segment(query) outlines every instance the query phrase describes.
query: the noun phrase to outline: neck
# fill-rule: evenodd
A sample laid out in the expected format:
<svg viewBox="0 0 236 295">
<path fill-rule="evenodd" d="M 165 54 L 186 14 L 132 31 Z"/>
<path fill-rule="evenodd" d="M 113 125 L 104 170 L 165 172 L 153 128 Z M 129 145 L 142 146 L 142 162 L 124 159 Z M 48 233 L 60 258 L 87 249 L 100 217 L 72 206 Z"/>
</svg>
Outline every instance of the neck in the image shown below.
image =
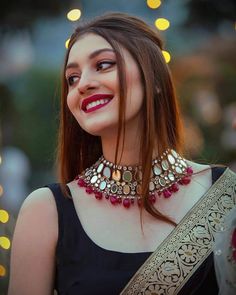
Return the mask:
<svg viewBox="0 0 236 295">
<path fill-rule="evenodd" d="M 124 141 L 124 145 L 122 148 L 122 135 L 119 144 L 117 157 L 117 161 L 120 165 L 133 166 L 137 165 L 141 165 L 141 155 L 140 150 L 141 144 L 141 140 L 139 136 L 126 136 L 127 138 L 126 137 Z M 104 158 L 110 162 L 114 163 L 115 161 L 116 145 L 116 138 L 107 137 L 103 137 L 102 140 L 102 146 L 103 154 Z M 158 153 L 157 149 L 154 148 L 152 159 L 153 157 L 153 159 L 158 157 Z"/>
<path fill-rule="evenodd" d="M 122 145 L 122 139 L 121 141 L 118 148 L 117 161 L 120 165 L 131 165 L 131 166 L 139 164 L 139 160 L 140 156 L 139 155 L 140 151 L 139 150 L 140 144 L 139 142 L 135 142 L 131 145 L 128 144 L 126 140 L 125 140 L 123 148 Z M 116 144 L 116 139 L 115 141 L 109 138 L 107 138 L 102 140 L 102 144 L 103 154 L 104 158 L 109 161 L 114 163 L 115 162 Z"/>
<path fill-rule="evenodd" d="M 132 128 L 132 133 L 131 131 L 128 124 L 126 127 L 125 135 L 125 139 L 123 133 L 121 133 L 120 140 L 118 148 L 117 160 L 120 165 L 129 165 L 131 166 L 141 164 L 139 163 L 140 155 L 140 149 L 141 145 L 140 130 L 139 128 Z M 109 161 L 114 163 L 115 162 L 115 158 L 117 141 L 117 132 L 113 132 L 108 135 L 103 135 L 101 138 L 103 154 L 104 158 Z M 124 141 L 124 146 L 123 144 Z"/>
</svg>

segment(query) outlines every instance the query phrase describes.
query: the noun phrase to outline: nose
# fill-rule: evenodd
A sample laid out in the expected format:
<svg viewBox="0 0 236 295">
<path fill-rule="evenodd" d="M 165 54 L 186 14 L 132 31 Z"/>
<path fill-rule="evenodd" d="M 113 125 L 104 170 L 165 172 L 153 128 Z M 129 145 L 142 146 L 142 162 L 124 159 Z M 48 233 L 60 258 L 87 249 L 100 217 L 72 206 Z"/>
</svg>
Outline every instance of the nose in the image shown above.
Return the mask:
<svg viewBox="0 0 236 295">
<path fill-rule="evenodd" d="M 95 89 L 100 86 L 98 85 L 100 84 L 99 81 L 90 73 L 82 73 L 80 79 L 79 83 L 78 84 L 78 92 L 82 95 L 86 93 L 88 91 Z"/>
</svg>

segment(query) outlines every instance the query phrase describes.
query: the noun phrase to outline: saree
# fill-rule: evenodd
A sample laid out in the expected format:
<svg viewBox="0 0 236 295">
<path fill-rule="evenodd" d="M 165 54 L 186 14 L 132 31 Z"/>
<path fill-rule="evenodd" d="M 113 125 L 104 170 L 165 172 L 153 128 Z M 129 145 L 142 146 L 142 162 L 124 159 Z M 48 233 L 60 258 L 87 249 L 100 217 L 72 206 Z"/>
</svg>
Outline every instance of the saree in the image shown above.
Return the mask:
<svg viewBox="0 0 236 295">
<path fill-rule="evenodd" d="M 165 294 L 171 295 L 178 294 L 191 277 L 212 252 L 214 243 L 214 235 L 221 230 L 224 219 L 227 215 L 236 205 L 236 174 L 228 168 L 192 208 L 185 216 L 178 225 L 169 235 L 157 248 L 152 255 L 148 258 L 131 279 L 119 295 L 141 295 L 150 294 L 154 295 Z"/>
</svg>

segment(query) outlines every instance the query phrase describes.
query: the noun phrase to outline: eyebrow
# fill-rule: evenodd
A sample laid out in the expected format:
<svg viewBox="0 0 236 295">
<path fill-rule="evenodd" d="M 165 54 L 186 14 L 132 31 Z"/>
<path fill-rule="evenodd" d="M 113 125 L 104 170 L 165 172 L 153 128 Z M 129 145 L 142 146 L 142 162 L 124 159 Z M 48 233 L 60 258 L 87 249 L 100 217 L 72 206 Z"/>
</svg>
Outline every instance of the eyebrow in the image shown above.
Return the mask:
<svg viewBox="0 0 236 295">
<path fill-rule="evenodd" d="M 98 55 L 104 52 L 108 51 L 109 52 L 113 52 L 114 54 L 114 50 L 110 48 L 102 48 L 104 49 L 99 49 L 94 51 L 89 55 L 89 59 L 92 59 Z M 78 63 L 74 62 L 70 62 L 72 63 L 67 64 L 66 69 L 67 70 L 71 68 L 75 68 L 79 67 Z"/>
</svg>

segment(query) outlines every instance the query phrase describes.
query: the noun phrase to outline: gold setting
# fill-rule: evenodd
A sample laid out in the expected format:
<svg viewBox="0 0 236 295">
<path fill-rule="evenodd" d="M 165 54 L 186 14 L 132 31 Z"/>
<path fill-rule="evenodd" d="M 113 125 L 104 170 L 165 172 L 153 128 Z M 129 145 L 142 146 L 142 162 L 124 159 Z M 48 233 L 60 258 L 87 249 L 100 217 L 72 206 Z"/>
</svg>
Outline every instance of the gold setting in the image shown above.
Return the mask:
<svg viewBox="0 0 236 295">
<path fill-rule="evenodd" d="M 135 197 L 140 198 L 142 175 L 141 166 L 126 166 L 116 165 L 108 161 L 103 156 L 91 167 L 86 169 L 79 177 L 85 180 L 87 186 L 95 187 L 97 192 L 101 192 L 107 196 L 112 195 L 122 199 L 127 198 L 131 200 Z M 149 187 L 150 194 L 156 193 L 154 192 L 160 193 L 169 188 L 173 184 L 178 182 L 183 176 L 187 175 L 186 171 L 188 166 L 185 159 L 180 156 L 177 152 L 172 149 L 169 149 L 160 156 L 160 157 L 153 160 Z"/>
</svg>

